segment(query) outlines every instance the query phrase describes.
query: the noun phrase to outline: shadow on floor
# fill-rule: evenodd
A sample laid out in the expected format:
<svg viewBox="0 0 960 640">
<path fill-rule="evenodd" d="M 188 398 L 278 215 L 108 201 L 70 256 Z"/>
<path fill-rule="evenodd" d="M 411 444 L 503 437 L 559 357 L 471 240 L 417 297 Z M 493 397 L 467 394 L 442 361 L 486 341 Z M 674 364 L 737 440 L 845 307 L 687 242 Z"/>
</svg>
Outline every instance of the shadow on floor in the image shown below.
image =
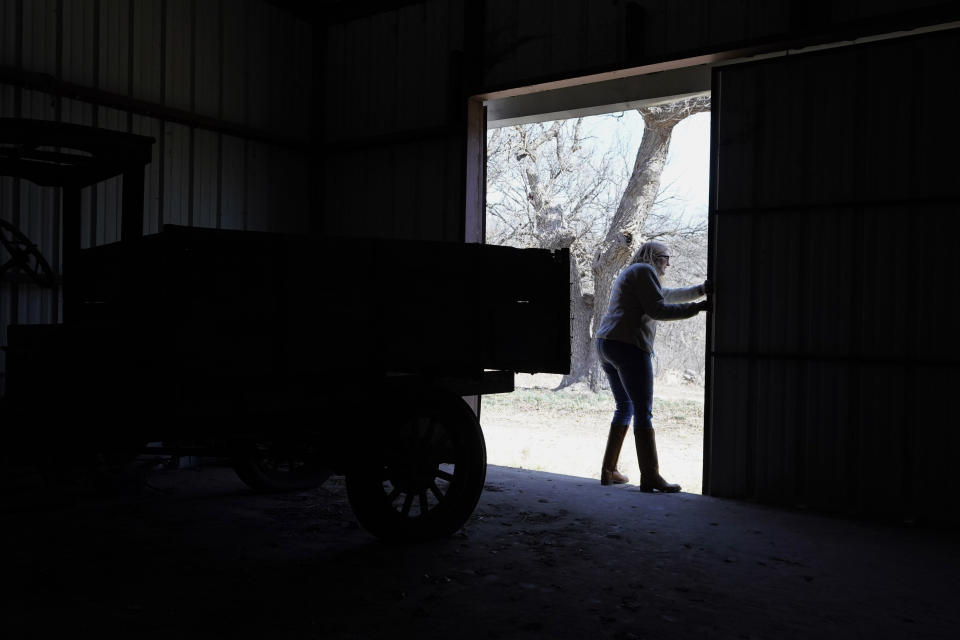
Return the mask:
<svg viewBox="0 0 960 640">
<path fill-rule="evenodd" d="M 483 498 L 466 527 L 451 538 L 402 548 L 381 543 L 359 528 L 352 518 L 341 477 L 307 493 L 265 496 L 253 494 L 225 467 L 173 471 L 153 468 L 133 485 L 84 492 L 1 512 L 5 583 L 15 591 L 0 607 L 8 637 L 47 637 L 61 633 L 140 637 L 396 638 L 398 633 L 420 638 L 668 638 L 953 637 L 960 624 L 956 593 L 960 592 L 958 544 L 942 532 L 851 521 L 685 494 L 643 494 L 633 486 L 602 487 L 595 480 L 490 466 Z"/>
</svg>

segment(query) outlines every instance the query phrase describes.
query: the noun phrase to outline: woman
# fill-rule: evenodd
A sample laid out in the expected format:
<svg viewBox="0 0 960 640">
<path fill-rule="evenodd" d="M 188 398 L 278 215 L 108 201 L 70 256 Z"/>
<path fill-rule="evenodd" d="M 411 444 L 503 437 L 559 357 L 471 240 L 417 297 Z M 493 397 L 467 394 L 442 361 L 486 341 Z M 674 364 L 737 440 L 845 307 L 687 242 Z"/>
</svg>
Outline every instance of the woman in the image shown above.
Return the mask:
<svg viewBox="0 0 960 640">
<path fill-rule="evenodd" d="M 627 267 L 619 275 L 613 286 L 608 309 L 596 333 L 596 342 L 600 364 L 609 380 L 616 404 L 602 465 L 601 485 L 626 483 L 629 479 L 617 471 L 616 467 L 622 443 L 632 417 L 640 472 L 640 491 L 678 492 L 681 486 L 666 482 L 659 474 L 658 460 L 652 418 L 653 376 L 652 359 L 657 320 L 675 320 L 689 318 L 708 308 L 710 301 L 688 302 L 709 294 L 709 283 L 678 289 L 662 289 L 660 281 L 669 265 L 670 256 L 666 246 L 658 242 L 647 242 L 641 246 Z"/>
</svg>

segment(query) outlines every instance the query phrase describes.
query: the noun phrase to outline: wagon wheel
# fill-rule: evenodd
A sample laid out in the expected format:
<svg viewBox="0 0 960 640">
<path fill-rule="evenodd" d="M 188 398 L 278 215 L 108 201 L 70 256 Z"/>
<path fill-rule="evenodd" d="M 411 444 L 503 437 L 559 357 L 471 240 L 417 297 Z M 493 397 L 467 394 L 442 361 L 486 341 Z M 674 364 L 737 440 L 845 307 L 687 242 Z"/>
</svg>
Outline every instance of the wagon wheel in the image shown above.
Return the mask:
<svg viewBox="0 0 960 640">
<path fill-rule="evenodd" d="M 40 286 L 47 288 L 57 288 L 57 278 L 49 264 L 36 245 L 15 226 L 8 222 L 0 219 L 0 243 L 10 256 L 8 260 L 0 265 L 0 281 L 4 278 L 7 272 L 24 275 Z"/>
<path fill-rule="evenodd" d="M 243 444 L 233 457 L 232 465 L 239 478 L 250 488 L 260 492 L 278 492 L 307 490 L 322 485 L 331 473 L 321 459 L 315 446 L 305 443 L 254 441 Z"/>
<path fill-rule="evenodd" d="M 475 508 L 482 490 L 486 471 L 486 453 L 483 435 L 477 418 L 462 399 L 431 394 L 399 411 L 397 421 L 386 426 L 375 449 L 364 456 L 364 464 L 354 464 L 345 476 L 349 501 L 359 524 L 381 539 L 410 541 L 449 535 L 457 531 L 467 520 Z"/>
</svg>

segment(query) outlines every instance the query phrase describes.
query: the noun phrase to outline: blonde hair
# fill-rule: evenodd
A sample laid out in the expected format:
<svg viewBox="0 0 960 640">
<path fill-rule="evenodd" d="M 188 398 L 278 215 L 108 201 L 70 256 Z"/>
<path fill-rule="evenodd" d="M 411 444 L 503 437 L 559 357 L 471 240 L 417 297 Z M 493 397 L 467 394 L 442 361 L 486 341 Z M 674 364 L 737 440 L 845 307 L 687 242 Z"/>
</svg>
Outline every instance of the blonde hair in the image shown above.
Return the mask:
<svg viewBox="0 0 960 640">
<path fill-rule="evenodd" d="M 631 260 L 630 264 L 635 264 L 642 263 L 654 266 L 656 257 L 668 253 L 667 247 L 662 243 L 654 241 L 648 241 L 640 246 Z"/>
</svg>

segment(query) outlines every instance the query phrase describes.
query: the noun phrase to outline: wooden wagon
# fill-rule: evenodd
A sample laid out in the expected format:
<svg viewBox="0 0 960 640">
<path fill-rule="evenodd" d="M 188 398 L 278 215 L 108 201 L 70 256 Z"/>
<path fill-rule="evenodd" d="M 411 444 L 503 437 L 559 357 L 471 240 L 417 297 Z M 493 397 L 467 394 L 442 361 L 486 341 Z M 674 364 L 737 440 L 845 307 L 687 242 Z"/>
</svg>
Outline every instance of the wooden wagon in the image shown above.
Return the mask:
<svg viewBox="0 0 960 640">
<path fill-rule="evenodd" d="M 80 214 L 64 200 L 63 323 L 9 326 L 3 425 L 8 446 L 66 451 L 142 451 L 145 447 L 184 454 L 229 456 L 241 479 L 256 490 L 292 490 L 317 486 L 332 472 L 345 475 L 350 503 L 360 523 L 378 537 L 408 539 L 450 534 L 471 515 L 484 485 L 486 455 L 480 423 L 469 399 L 512 390 L 514 372 L 567 372 L 569 365 L 569 252 L 424 241 L 318 237 L 166 226 L 159 234 L 140 236 L 142 180 L 125 180 L 123 232 L 120 242 L 80 250 L 72 218 Z M 150 139 L 81 127 L 5 121 L 0 126 L 6 144 L 2 172 L 79 193 L 78 171 L 93 181 L 142 171 Z M 100 146 L 83 158 L 104 155 L 104 170 L 68 166 L 72 159 L 63 157 L 55 175 L 31 159 L 31 154 L 54 166 L 46 147 L 92 149 L 91 140 Z"/>
</svg>

